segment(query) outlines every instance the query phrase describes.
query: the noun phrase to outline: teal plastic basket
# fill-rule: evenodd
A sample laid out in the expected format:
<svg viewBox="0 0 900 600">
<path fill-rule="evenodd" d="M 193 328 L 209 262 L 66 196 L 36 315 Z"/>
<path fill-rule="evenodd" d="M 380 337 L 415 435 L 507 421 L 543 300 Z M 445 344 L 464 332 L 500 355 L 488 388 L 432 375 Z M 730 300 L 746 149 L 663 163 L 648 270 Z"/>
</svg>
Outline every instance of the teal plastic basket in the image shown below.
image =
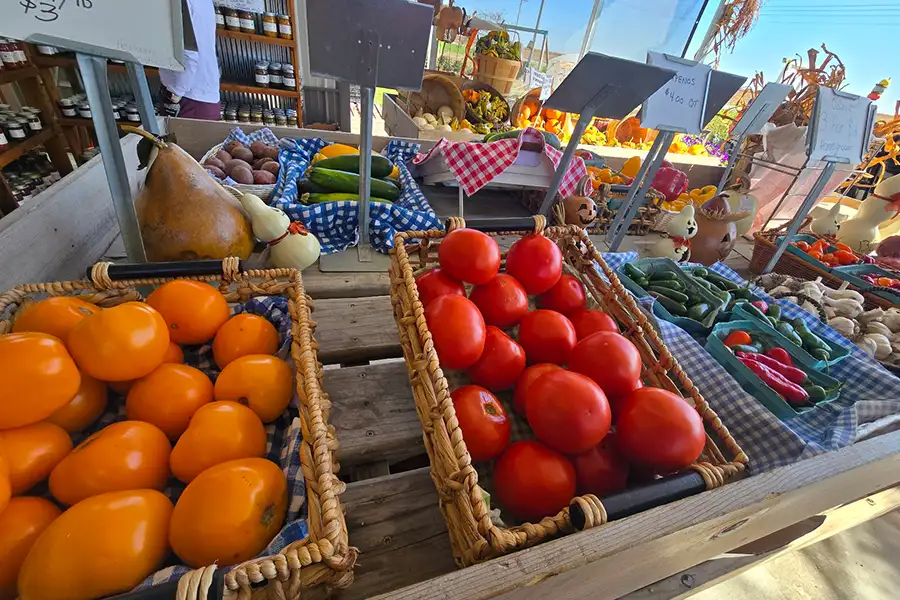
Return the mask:
<svg viewBox="0 0 900 600">
<path fill-rule="evenodd" d="M 787 350 L 787 344 L 797 351 L 797 361 L 804 366 L 820 371 L 824 370 L 842 360 L 851 354 L 850 348 L 834 343 L 827 339 L 820 337 L 829 347 L 831 357 L 828 361 L 816 359 L 801 347 L 796 345 L 772 326 L 770 322 L 763 322 L 759 318 L 744 310 L 740 305 L 736 305 L 732 312 L 733 319 L 743 321 L 750 321 L 757 324 L 759 328 L 771 335 L 775 336 L 779 343 Z"/>
<path fill-rule="evenodd" d="M 711 356 L 724 367 L 743 389 L 756 398 L 778 418 L 784 421 L 792 419 L 798 415 L 836 400 L 840 394 L 839 390 L 833 392 L 812 406 L 795 407 L 786 401 L 748 368 L 724 345 L 723 340 L 731 332 L 740 330 L 745 331 L 754 338 L 772 335 L 758 326 L 757 322 L 744 320 L 717 324 L 707 339 L 705 347 Z M 796 366 L 805 372 L 811 382 L 827 390 L 837 388 L 840 382 L 826 374 L 802 365 L 796 346 L 788 343 L 784 348 L 792 358 Z"/>
<path fill-rule="evenodd" d="M 814 235 L 803 234 L 798 234 L 790 237 L 790 243 L 786 246 L 786 251 L 826 272 L 831 272 L 834 268 L 814 258 L 807 253 L 790 244 L 800 241 L 804 241 L 811 245 L 819 240 Z M 825 253 L 830 253 L 838 250 L 833 246 L 829 246 Z M 780 244 L 785 236 L 781 236 L 776 239 L 776 244 Z"/>
<path fill-rule="evenodd" d="M 659 302 L 653 302 L 653 311 L 656 316 L 672 323 L 692 334 L 706 335 L 714 325 L 719 314 L 726 304 L 728 300 L 723 300 L 697 284 L 685 274 L 676 262 L 667 258 L 647 258 L 630 263 L 648 275 L 661 271 L 666 271 L 675 273 L 678 279 L 692 295 L 699 296 L 712 307 L 704 318 L 702 322 L 690 318 L 673 315 Z M 624 272 L 624 265 L 617 270 L 617 274 L 624 286 L 640 298 L 648 297 L 647 291 L 636 283 Z"/>
<path fill-rule="evenodd" d="M 832 269 L 832 274 L 843 280 L 847 281 L 852 285 L 862 291 L 868 292 L 888 300 L 896 304 L 900 304 L 900 290 L 893 292 L 888 291 L 883 288 L 878 288 L 859 276 L 869 274 L 881 277 L 888 277 L 892 279 L 898 279 L 897 275 L 881 268 L 873 264 L 861 264 L 839 267 Z"/>
<path fill-rule="evenodd" d="M 721 322 L 732 320 L 732 305 L 745 299 L 736 297 L 732 294 L 730 294 L 730 299 L 723 307 L 718 316 L 716 321 Z M 752 292 L 748 289 L 749 294 L 751 297 L 750 301 L 768 301 Z M 683 271 L 690 273 L 701 267 L 697 266 L 692 267 L 687 267 L 683 268 Z M 713 272 L 712 270 L 707 268 L 708 271 Z"/>
</svg>

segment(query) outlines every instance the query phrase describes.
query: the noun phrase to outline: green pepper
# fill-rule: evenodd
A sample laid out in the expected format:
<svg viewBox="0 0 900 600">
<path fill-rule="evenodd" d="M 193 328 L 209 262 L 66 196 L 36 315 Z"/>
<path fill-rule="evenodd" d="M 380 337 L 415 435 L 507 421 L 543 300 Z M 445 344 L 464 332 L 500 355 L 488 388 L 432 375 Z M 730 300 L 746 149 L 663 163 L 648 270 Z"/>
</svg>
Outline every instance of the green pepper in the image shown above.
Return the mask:
<svg viewBox="0 0 900 600">
<path fill-rule="evenodd" d="M 710 272 L 704 277 L 708 281 L 729 292 L 740 289 L 740 286 L 733 282 L 715 273 Z"/>
<path fill-rule="evenodd" d="M 781 308 L 779 305 L 772 303 L 771 305 L 770 303 L 766 312 L 767 316 L 768 316 L 776 320 L 780 320 L 781 314 Z"/>
<path fill-rule="evenodd" d="M 626 263 L 623 268 L 624 272 L 629 278 L 634 279 L 647 279 L 647 275 L 637 267 L 630 263 Z"/>
<path fill-rule="evenodd" d="M 684 317 L 686 314 L 682 305 L 655 291 L 649 291 L 648 293 L 652 296 L 670 313 L 675 316 L 679 316 Z"/>
<path fill-rule="evenodd" d="M 653 283 L 651 283 L 647 289 L 649 293 L 650 291 L 658 293 L 672 300 L 681 304 L 687 304 L 689 300 L 688 295 L 676 290 Z"/>
<path fill-rule="evenodd" d="M 677 281 L 678 279 L 677 274 L 671 271 L 663 270 L 652 272 L 649 276 L 649 278 L 654 281 Z"/>
<path fill-rule="evenodd" d="M 830 352 L 820 348 L 816 348 L 808 352 L 812 357 L 818 360 L 822 360 L 826 361 L 830 360 Z"/>
<path fill-rule="evenodd" d="M 771 324 L 773 328 L 777 328 L 777 327 L 780 322 L 778 319 L 768 316 L 767 315 L 767 319 Z"/>
<path fill-rule="evenodd" d="M 749 302 L 747 301 L 743 301 L 739 303 L 741 308 L 750 315 L 760 320 L 765 323 L 767 320 L 766 315 L 758 308 Z"/>
<path fill-rule="evenodd" d="M 734 352 L 742 351 L 743 352 L 758 354 L 761 353 L 762 349 L 761 345 L 758 343 L 748 344 L 734 345 L 729 348 Z"/>
<path fill-rule="evenodd" d="M 776 326 L 776 330 L 784 336 L 791 342 L 800 347 L 802 347 L 803 343 L 801 338 L 791 325 L 790 323 L 782 321 Z"/>
<path fill-rule="evenodd" d="M 732 290 L 730 293 L 737 298 L 749 301 L 754 301 L 756 298 L 749 289 L 745 288 L 738 288 L 740 289 Z"/>
<path fill-rule="evenodd" d="M 801 339 L 803 347 L 809 352 L 816 350 L 823 350 L 830 355 L 831 349 L 828 344 L 815 334 L 810 331 L 806 323 L 803 319 L 798 317 L 792 321 L 794 328 Z"/>
<path fill-rule="evenodd" d="M 809 400 L 814 403 L 819 402 L 826 399 L 827 393 L 825 389 L 818 385 L 813 385 L 808 387 L 804 387 L 809 396 Z"/>
<path fill-rule="evenodd" d="M 704 317 L 708 314 L 711 308 L 709 304 L 704 302 L 703 302 L 692 305 L 688 310 L 688 317 L 697 321 L 702 321 Z"/>
</svg>

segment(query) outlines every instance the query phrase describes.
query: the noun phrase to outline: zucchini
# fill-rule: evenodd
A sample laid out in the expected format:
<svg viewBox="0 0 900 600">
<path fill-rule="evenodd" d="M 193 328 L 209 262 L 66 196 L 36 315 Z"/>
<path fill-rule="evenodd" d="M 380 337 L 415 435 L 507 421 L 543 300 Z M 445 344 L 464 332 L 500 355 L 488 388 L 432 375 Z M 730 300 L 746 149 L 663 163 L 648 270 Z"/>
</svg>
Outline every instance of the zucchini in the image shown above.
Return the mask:
<svg viewBox="0 0 900 600">
<path fill-rule="evenodd" d="M 681 304 L 685 304 L 689 301 L 689 297 L 685 294 L 679 291 L 674 290 L 670 288 L 660 286 L 650 285 L 647 292 L 654 291 L 672 300 Z"/>
<path fill-rule="evenodd" d="M 358 174 L 316 167 L 307 169 L 307 177 L 315 183 L 328 189 L 332 192 L 358 193 L 359 187 L 359 178 Z M 396 185 L 383 180 L 372 178 L 370 182 L 370 196 L 390 200 L 397 200 L 400 195 L 400 190 Z"/>
<path fill-rule="evenodd" d="M 330 191 L 328 188 L 317 184 L 308 179 L 302 179 L 298 181 L 298 191 L 300 194 L 313 193 L 329 193 Z"/>
<path fill-rule="evenodd" d="M 359 169 L 360 155 L 343 155 L 330 158 L 323 159 L 315 163 L 316 168 L 323 168 L 352 173 L 359 173 Z M 393 165 L 390 160 L 380 155 L 373 154 L 371 158 L 371 177 L 380 179 L 387 177 L 393 171 Z"/>
<path fill-rule="evenodd" d="M 307 204 L 340 201 L 359 201 L 359 194 L 328 192 L 330 193 L 306 193 L 301 196 L 301 202 Z M 379 198 L 374 198 L 370 197 L 370 201 L 391 204 L 391 201 Z"/>
</svg>

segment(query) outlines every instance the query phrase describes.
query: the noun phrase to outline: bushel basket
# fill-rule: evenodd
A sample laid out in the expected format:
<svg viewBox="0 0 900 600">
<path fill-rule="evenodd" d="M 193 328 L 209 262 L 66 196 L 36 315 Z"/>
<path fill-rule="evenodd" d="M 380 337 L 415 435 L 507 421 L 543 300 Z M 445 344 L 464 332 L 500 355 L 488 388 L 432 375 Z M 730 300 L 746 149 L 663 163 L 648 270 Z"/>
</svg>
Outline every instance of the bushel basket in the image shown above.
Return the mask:
<svg viewBox="0 0 900 600">
<path fill-rule="evenodd" d="M 564 271 L 580 279 L 588 296 L 588 308 L 600 308 L 616 320 L 622 333 L 638 348 L 643 364 L 641 379 L 647 385 L 671 391 L 693 403 L 706 425 L 706 442 L 699 460 L 683 471 L 601 500 L 593 495 L 576 496 L 562 511 L 537 523 L 523 523 L 510 526 L 495 524 L 481 489 L 493 494 L 489 465 L 473 465 L 451 398 L 452 388 L 469 383 L 463 372 L 442 370 L 425 317 L 415 278 L 436 265 L 441 239 L 452 230 L 466 226 L 462 219 L 450 219 L 447 230 L 397 233 L 391 256 L 391 297 L 418 415 L 422 423 L 425 445 L 457 565 L 467 566 L 528 547 L 561 534 L 598 526 L 613 519 L 723 485 L 746 468 L 748 460 L 727 429 L 673 357 L 650 322 L 601 257 L 582 228 L 574 226 L 545 228 L 545 218 L 538 216 L 531 219 L 501 219 L 468 222 L 470 227 L 503 237 L 497 239 L 504 253 L 511 243 L 529 233 L 544 234 L 562 249 Z M 512 442 L 533 437 L 527 423 L 511 409 L 511 391 L 496 393 L 512 421 Z"/>
</svg>

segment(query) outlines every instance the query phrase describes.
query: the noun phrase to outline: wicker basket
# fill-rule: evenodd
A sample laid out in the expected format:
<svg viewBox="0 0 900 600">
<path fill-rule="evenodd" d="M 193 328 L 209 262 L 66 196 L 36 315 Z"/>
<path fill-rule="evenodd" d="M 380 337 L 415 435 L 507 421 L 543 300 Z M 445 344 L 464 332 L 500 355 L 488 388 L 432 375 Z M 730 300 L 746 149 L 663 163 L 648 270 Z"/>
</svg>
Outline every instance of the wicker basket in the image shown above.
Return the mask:
<svg viewBox="0 0 900 600">
<path fill-rule="evenodd" d="M 494 97 L 500 98 L 506 107 L 506 116 L 501 122 L 510 122 L 511 113 L 509 105 L 507 101 L 499 91 L 489 84 L 477 81 L 468 81 L 462 85 L 462 90 L 474 90 L 480 92 L 488 92 Z M 466 102 L 466 119 L 471 123 L 482 123 L 486 121 L 474 113 Z"/>
<path fill-rule="evenodd" d="M 303 435 L 300 450 L 302 473 L 305 478 L 308 504 L 308 537 L 293 541 L 277 554 L 251 560 L 232 567 L 224 576 L 225 592 L 241 598 L 300 598 L 305 588 L 325 583 L 338 588 L 348 587 L 352 582 L 357 550 L 349 546 L 346 526 L 339 497 L 345 486 L 334 473 L 338 466 L 334 456 L 337 444 L 327 423 L 331 404 L 321 385 L 322 367 L 317 361 L 310 298 L 305 294 L 299 270 L 277 269 L 241 271 L 239 259 L 231 257 L 221 261 L 197 261 L 193 263 L 161 263 L 150 265 L 119 265 L 112 268 L 112 263 L 98 263 L 91 269 L 91 280 L 20 285 L 0 295 L 0 333 L 10 332 L 18 310 L 28 303 L 47 296 L 74 296 L 104 308 L 144 299 L 141 292 L 177 278 L 185 278 L 216 284 L 229 303 L 244 302 L 254 296 L 282 296 L 288 299 L 292 333 L 291 356 L 296 374 L 296 391 L 300 401 L 299 414 Z M 186 573 L 177 583 L 179 598 L 205 600 L 216 575 L 216 564 Z M 113 281 L 112 271 L 124 269 L 145 278 Z M 179 264 L 179 277 L 161 276 L 171 269 Z M 206 275 L 180 274 L 185 271 L 193 273 L 217 273 Z"/>
<path fill-rule="evenodd" d="M 423 426 L 425 446 L 431 462 L 431 473 L 440 497 L 440 507 L 447 522 L 454 557 L 460 566 L 466 566 L 530 546 L 560 534 L 601 525 L 607 521 L 606 509 L 596 495 L 574 497 L 570 506 L 538 523 L 527 523 L 507 528 L 494 525 L 479 486 L 479 474 L 473 465 L 456 417 L 448 383 L 435 351 L 415 282 L 415 274 L 437 263 L 437 250 L 446 231 L 398 232 L 391 254 L 391 297 L 418 414 Z M 595 249 L 584 231 L 576 226 L 544 228 L 545 219 L 539 216 L 533 219 L 535 233 L 542 233 L 562 247 L 566 269 L 584 284 L 591 302 L 616 318 L 624 334 L 636 345 L 643 359 L 642 379 L 646 384 L 670 390 L 691 400 L 708 427 L 707 441 L 699 461 L 685 471 L 702 482 L 699 488 L 713 489 L 745 470 L 748 460 L 726 428 L 678 364 L 640 309 Z M 663 478 L 642 489 L 653 493 L 672 483 Z M 450 219 L 448 232 L 465 225 L 464 220 Z M 501 235 L 524 235 L 532 232 L 519 230 Z M 501 402 L 509 400 L 507 395 L 500 393 Z M 514 430 L 525 428 L 516 422 Z"/>
<path fill-rule="evenodd" d="M 453 111 L 453 115 L 460 121 L 464 120 L 466 114 L 465 103 L 460 89 L 454 81 L 444 74 L 426 73 L 423 77 L 422 88 L 418 91 L 406 93 L 401 92 L 400 96 L 404 101 L 406 111 L 412 117 L 419 111 L 431 113 L 436 115 L 441 106 L 449 106 Z"/>
<path fill-rule="evenodd" d="M 265 201 L 270 197 L 277 184 L 268 184 L 264 185 L 252 184 L 243 184 L 235 183 L 231 185 L 242 192 L 255 195 Z M 224 144 L 218 144 L 210 149 L 199 161 L 201 165 L 208 159 L 214 156 L 219 150 L 223 149 Z M 213 176 L 214 180 L 224 183 Z"/>
<path fill-rule="evenodd" d="M 474 79 L 492 86 L 501 94 L 505 96 L 510 94 L 514 83 L 521 67 L 521 61 L 505 59 L 489 56 L 482 54 L 477 54 L 475 58 L 476 66 L 476 70 L 474 74 Z"/>
</svg>

